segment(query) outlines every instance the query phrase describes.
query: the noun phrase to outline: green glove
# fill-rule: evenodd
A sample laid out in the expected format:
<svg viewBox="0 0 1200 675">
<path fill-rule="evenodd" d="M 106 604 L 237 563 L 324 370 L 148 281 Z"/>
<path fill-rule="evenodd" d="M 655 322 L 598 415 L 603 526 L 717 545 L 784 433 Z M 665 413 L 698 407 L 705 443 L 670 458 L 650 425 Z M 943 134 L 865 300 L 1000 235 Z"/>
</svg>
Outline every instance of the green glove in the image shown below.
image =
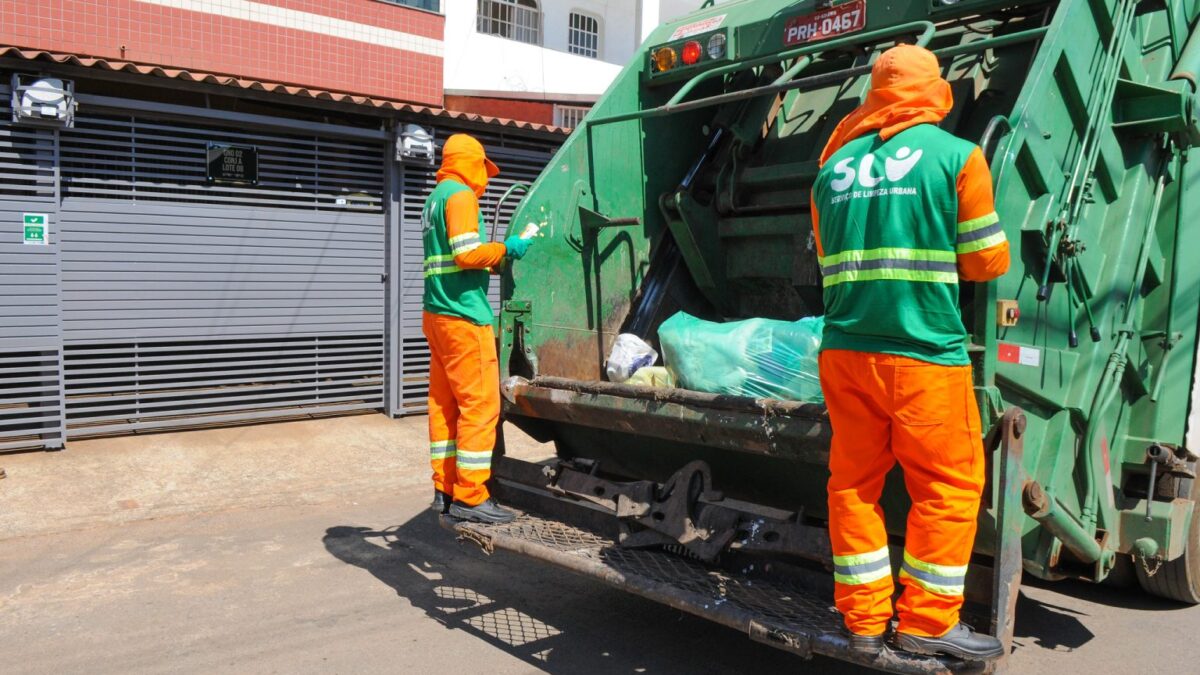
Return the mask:
<svg viewBox="0 0 1200 675">
<path fill-rule="evenodd" d="M 532 243 L 532 239 L 524 239 L 518 236 L 510 236 L 504 242 L 506 249 L 506 258 L 519 260 L 525 255 Z"/>
</svg>

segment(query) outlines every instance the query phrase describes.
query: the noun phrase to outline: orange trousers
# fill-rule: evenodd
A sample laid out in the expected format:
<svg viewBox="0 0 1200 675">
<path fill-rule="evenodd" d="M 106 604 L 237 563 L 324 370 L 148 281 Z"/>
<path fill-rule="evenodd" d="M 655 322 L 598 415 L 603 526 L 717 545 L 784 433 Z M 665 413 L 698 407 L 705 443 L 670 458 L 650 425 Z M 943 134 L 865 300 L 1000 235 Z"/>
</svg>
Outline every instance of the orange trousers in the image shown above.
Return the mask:
<svg viewBox="0 0 1200 675">
<path fill-rule="evenodd" d="M 454 500 L 473 506 L 483 503 L 490 497 L 485 483 L 490 478 L 492 456 L 500 410 L 499 372 L 494 333 L 491 326 L 480 326 L 460 318 L 424 312 L 422 326 L 431 351 L 428 414 L 432 469 L 435 489 L 452 496 Z"/>
<path fill-rule="evenodd" d="M 878 504 L 888 472 L 899 461 L 912 504 L 907 520 L 904 552 L 899 577 L 905 588 L 896 605 L 900 632 L 922 636 L 942 636 L 957 624 L 963 599 L 964 580 L 977 528 L 977 516 L 985 478 L 980 416 L 974 396 L 971 367 L 940 366 L 898 356 L 828 349 L 820 355 L 820 378 L 833 430 L 828 497 L 831 542 L 834 556 L 835 603 L 850 631 L 864 636 L 884 633 L 892 616 L 893 578 L 883 511 Z"/>
</svg>

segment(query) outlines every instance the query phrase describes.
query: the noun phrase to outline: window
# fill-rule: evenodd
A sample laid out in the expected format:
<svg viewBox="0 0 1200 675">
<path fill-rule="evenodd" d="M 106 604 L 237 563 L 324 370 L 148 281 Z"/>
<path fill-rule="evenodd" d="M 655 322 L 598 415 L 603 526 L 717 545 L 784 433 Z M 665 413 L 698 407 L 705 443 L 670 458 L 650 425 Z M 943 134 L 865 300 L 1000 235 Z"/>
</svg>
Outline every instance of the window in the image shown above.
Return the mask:
<svg viewBox="0 0 1200 675">
<path fill-rule="evenodd" d="M 554 122 L 556 126 L 564 128 L 577 128 L 590 109 L 590 106 L 581 106 L 557 105 L 554 106 Z"/>
<path fill-rule="evenodd" d="M 592 58 L 599 58 L 599 19 L 589 15 L 577 12 L 571 12 L 569 16 L 568 47 L 570 53 L 577 54 Z"/>
<path fill-rule="evenodd" d="M 478 0 L 477 8 L 477 32 L 511 39 L 521 42 L 537 45 L 541 45 L 541 13 L 536 0 Z"/>
<path fill-rule="evenodd" d="M 440 0 L 380 0 L 386 3 L 402 5 L 435 12 L 440 12 Z"/>
</svg>

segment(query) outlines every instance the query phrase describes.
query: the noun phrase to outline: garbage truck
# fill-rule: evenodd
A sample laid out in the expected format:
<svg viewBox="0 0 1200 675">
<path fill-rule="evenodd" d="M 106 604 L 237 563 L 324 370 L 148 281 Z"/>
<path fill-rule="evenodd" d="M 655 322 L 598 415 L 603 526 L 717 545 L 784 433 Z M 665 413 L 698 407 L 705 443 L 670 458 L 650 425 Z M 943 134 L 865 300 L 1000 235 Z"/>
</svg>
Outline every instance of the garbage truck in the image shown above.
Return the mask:
<svg viewBox="0 0 1200 675">
<path fill-rule="evenodd" d="M 497 322 L 504 418 L 535 438 L 553 444 L 555 458 L 537 463 L 499 457 L 494 464 L 495 493 L 523 513 L 509 525 L 446 522 L 468 542 L 545 561 L 745 632 L 749 638 L 806 657 L 824 654 L 894 672 L 930 673 L 1001 669 L 1003 658 L 979 664 L 886 651 L 872 657 L 852 653 L 833 605 L 826 494 L 830 423 L 820 402 L 614 382 L 604 372 L 616 336 L 629 333 L 656 347 L 661 324 L 681 312 L 715 323 L 764 318 L 791 322 L 822 315 L 822 280 L 812 233 L 809 196 L 823 145 L 838 121 L 863 100 L 875 58 L 899 42 L 921 45 L 936 53 L 956 103 L 941 127 L 980 146 L 991 167 L 998 215 L 1013 251 L 1011 271 L 995 281 L 960 285 L 960 302 L 984 434 L 988 477 L 966 589 L 968 622 L 1010 644 L 1021 577 L 1100 583 L 1124 575 L 1150 594 L 1181 603 L 1200 603 L 1200 527 L 1193 414 L 1200 296 L 1200 264 L 1186 249 L 1200 240 L 1200 131 L 1196 109 L 1200 70 L 1200 0 L 710 0 L 690 15 L 657 28 L 527 191 L 510 226 L 539 223 L 539 240 L 505 278 Z M 889 477 L 883 501 L 894 561 L 901 559 L 907 499 L 899 472 Z"/>
</svg>

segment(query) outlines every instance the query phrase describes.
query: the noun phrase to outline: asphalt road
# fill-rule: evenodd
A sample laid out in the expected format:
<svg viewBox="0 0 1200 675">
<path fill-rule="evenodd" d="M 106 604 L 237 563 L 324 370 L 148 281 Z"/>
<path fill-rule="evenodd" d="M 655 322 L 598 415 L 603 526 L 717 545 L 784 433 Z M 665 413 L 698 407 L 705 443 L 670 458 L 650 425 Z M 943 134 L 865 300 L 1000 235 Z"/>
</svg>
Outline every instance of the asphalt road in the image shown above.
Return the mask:
<svg viewBox="0 0 1200 675">
<path fill-rule="evenodd" d="M 543 564 L 504 553 L 488 557 L 472 545 L 459 543 L 428 513 L 424 421 L 371 416 L 78 443 L 66 452 L 0 456 L 9 476 L 0 482 L 0 673 L 420 673 L 484 675 L 602 673 L 696 674 L 865 673 L 844 663 L 817 658 L 810 662 L 753 642 L 740 633 Z M 1074 584 L 1024 588 L 1019 607 L 1013 673 L 1200 673 L 1193 640 L 1200 636 L 1200 607 L 1184 608 L 1130 591 Z M 526 439 L 511 439 L 515 454 L 532 458 L 547 450 Z"/>
</svg>

